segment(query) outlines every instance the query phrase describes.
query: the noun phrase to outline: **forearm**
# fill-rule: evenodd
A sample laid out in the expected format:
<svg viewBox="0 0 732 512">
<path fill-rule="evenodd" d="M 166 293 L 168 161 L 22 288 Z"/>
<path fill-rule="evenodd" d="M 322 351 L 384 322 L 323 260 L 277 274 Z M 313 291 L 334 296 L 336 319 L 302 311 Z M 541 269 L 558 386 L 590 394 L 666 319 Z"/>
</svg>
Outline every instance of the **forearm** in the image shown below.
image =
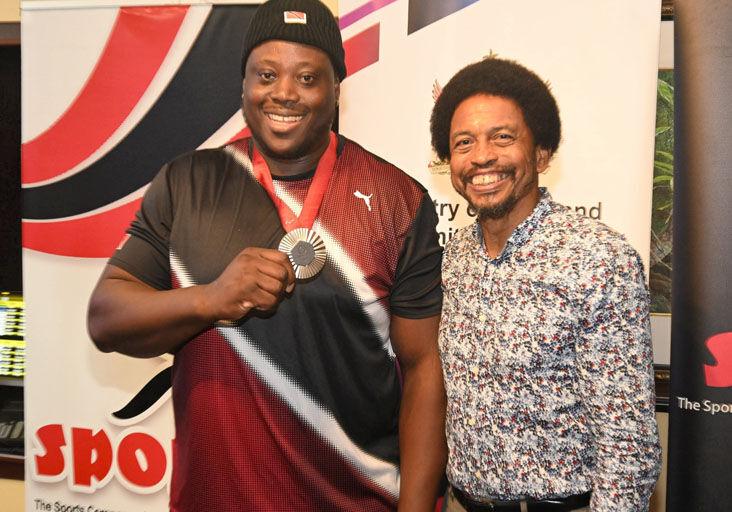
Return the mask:
<svg viewBox="0 0 732 512">
<path fill-rule="evenodd" d="M 106 352 L 114 351 L 136 357 L 150 357 L 174 351 L 184 343 L 209 326 L 212 321 L 205 315 L 203 287 L 197 286 L 181 289 L 158 291 L 140 282 L 103 276 L 94 292 L 90 301 L 88 315 L 88 327 L 90 336 L 99 349 Z"/>
<path fill-rule="evenodd" d="M 398 511 L 402 512 L 411 511 L 433 511 L 437 496 L 439 483 L 444 473 L 447 454 L 444 428 L 445 416 L 445 394 L 439 357 L 436 355 L 421 361 L 414 367 L 404 370 L 404 387 L 399 419 L 400 437 L 401 481 Z"/>
<path fill-rule="evenodd" d="M 654 441 L 657 435 L 648 429 L 648 439 L 615 439 L 608 442 L 608 435 L 598 448 L 597 470 L 592 481 L 593 485 L 592 508 L 593 512 L 613 512 L 619 510 L 631 512 L 641 512 L 646 511 L 659 473 L 660 452 Z"/>
<path fill-rule="evenodd" d="M 591 509 L 595 512 L 608 512 L 620 510 L 631 512 L 646 510 L 660 467 L 660 450 L 655 411 L 652 344 L 650 336 L 649 297 L 639 256 L 627 246 L 623 247 L 604 268 L 604 273 L 586 299 L 587 315 L 582 322 L 585 327 L 576 347 L 576 359 L 578 367 L 578 385 L 594 440 L 594 469 L 591 474 L 593 490 Z"/>
<path fill-rule="evenodd" d="M 589 401 L 590 424 L 594 435 L 596 448 L 596 469 L 592 476 L 593 490 L 592 509 L 601 512 L 618 510 L 645 511 L 660 470 L 660 449 L 655 414 L 653 386 L 650 364 L 633 367 L 622 367 L 620 361 L 614 361 L 616 369 L 626 375 L 622 380 L 614 380 L 608 375 L 603 375 L 600 385 L 584 387 L 594 389 L 598 398 Z"/>
<path fill-rule="evenodd" d="M 660 469 L 660 449 L 655 414 L 654 385 L 648 319 L 641 316 L 636 322 L 630 321 L 613 323 L 587 337 L 588 346 L 595 348 L 589 351 L 580 350 L 577 357 L 580 362 L 579 384 L 588 414 L 594 439 L 596 458 L 592 480 L 593 488 L 592 511 L 602 512 L 618 510 L 637 511 L 645 510 Z"/>
</svg>

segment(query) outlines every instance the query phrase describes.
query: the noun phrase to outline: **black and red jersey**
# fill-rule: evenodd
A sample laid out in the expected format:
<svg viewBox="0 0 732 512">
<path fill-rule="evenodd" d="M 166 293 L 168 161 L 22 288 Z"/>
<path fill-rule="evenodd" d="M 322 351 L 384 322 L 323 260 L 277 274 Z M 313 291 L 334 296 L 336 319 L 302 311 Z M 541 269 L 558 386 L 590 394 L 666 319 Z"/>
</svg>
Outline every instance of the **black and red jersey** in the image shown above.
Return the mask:
<svg viewBox="0 0 732 512">
<path fill-rule="evenodd" d="M 411 177 L 349 140 L 339 137 L 337 162 L 314 227 L 325 241 L 327 253 L 326 265 L 316 278 L 298 283 L 272 314 L 252 314 L 235 327 L 211 327 L 176 352 L 173 373 L 173 394 L 176 430 L 170 509 L 178 511 L 278 511 L 287 510 L 379 511 L 395 509 L 399 486 L 398 416 L 401 392 L 398 366 L 389 338 L 390 316 L 421 318 L 438 314 L 441 306 L 440 273 L 441 252 L 436 233 L 437 216 L 427 192 Z M 110 261 L 158 290 L 212 282 L 241 250 L 250 246 L 276 248 L 285 233 L 272 200 L 251 173 L 250 140 L 242 139 L 219 149 L 192 152 L 166 165 L 152 182 L 129 232 L 132 236 Z M 275 181 L 276 195 L 297 213 L 300 209 L 313 173 Z"/>
</svg>

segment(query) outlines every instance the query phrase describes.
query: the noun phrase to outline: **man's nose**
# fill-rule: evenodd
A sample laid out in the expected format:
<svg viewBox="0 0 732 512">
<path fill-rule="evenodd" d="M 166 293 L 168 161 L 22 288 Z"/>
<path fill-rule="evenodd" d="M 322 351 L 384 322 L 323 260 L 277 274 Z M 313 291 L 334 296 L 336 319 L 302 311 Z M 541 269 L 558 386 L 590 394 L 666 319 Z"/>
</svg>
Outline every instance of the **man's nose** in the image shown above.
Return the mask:
<svg viewBox="0 0 732 512">
<path fill-rule="evenodd" d="M 471 157 L 473 165 L 479 167 L 488 167 L 496 163 L 498 156 L 495 145 L 490 141 L 482 141 L 478 140 L 475 145 Z"/>
<path fill-rule="evenodd" d="M 299 96 L 296 85 L 294 80 L 288 77 L 280 77 L 275 84 L 272 93 L 272 98 L 277 101 L 285 103 L 293 103 L 298 101 Z"/>
</svg>

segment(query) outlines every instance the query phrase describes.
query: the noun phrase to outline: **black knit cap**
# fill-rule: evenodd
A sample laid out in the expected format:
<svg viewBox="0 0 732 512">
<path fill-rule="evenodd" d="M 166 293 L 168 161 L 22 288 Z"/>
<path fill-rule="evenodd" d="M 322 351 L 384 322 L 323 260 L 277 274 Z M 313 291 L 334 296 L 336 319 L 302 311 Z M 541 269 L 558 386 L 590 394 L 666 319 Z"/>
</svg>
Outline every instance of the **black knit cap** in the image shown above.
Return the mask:
<svg viewBox="0 0 732 512">
<path fill-rule="evenodd" d="M 252 50 L 261 43 L 270 40 L 283 40 L 313 46 L 323 51 L 329 56 L 336 75 L 341 81 L 346 77 L 345 55 L 340 30 L 332 13 L 327 6 L 317 0 L 270 0 L 260 5 L 254 15 L 244 39 L 241 66 L 244 77 L 247 60 Z M 305 13 L 304 21 L 299 13 Z M 285 14 L 291 12 L 296 14 Z"/>
</svg>

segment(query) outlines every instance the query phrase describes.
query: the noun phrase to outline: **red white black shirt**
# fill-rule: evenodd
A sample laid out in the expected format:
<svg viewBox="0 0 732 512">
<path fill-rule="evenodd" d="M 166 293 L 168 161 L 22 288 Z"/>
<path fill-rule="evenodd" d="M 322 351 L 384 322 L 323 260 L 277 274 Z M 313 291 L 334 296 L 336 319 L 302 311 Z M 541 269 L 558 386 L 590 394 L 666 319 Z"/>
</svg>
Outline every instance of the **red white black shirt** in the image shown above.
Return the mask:
<svg viewBox="0 0 732 512">
<path fill-rule="evenodd" d="M 440 274 L 441 251 L 435 230 L 437 217 L 427 192 L 408 175 L 341 136 L 335 169 L 313 228 L 324 238 L 328 254 L 324 270 L 313 280 L 298 282 L 292 295 L 281 302 L 273 314 L 253 314 L 237 327 L 211 327 L 183 346 L 174 357 L 173 388 L 176 435 L 170 509 L 178 511 L 301 510 L 378 511 L 395 509 L 399 486 L 398 414 L 401 394 L 398 366 L 389 339 L 390 316 L 421 318 L 439 314 L 441 303 Z M 251 172 L 248 139 L 218 149 L 193 152 L 168 163 L 153 181 L 130 231 L 131 237 L 110 261 L 159 290 L 213 282 L 239 251 L 249 246 L 275 248 L 284 234 L 275 206 Z M 312 176 L 308 173 L 293 180 L 276 180 L 275 191 L 293 210 L 298 212 Z"/>
</svg>

